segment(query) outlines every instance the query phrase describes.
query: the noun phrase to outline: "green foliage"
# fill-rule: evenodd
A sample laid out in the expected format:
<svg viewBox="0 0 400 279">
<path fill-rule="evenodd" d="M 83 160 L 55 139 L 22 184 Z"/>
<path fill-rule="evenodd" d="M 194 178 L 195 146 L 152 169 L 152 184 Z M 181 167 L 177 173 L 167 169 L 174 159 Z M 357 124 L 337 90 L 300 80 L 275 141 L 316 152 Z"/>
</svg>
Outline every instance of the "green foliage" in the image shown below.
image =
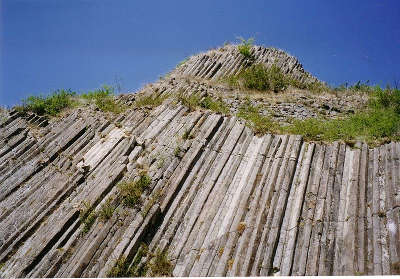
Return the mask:
<svg viewBox="0 0 400 279">
<path fill-rule="evenodd" d="M 128 275 L 129 263 L 126 259 L 125 257 L 121 257 L 121 258 L 117 260 L 112 268 L 108 271 L 107 276 L 108 277 L 114 278 L 121 277 L 129 277 Z"/>
<path fill-rule="evenodd" d="M 278 128 L 278 126 L 270 117 L 262 115 L 259 110 L 259 108 L 255 107 L 250 104 L 250 102 L 247 102 L 247 103 L 240 107 L 237 116 L 245 120 L 247 125 L 251 127 L 255 132 L 257 134 L 264 134 L 270 132 L 275 132 Z"/>
<path fill-rule="evenodd" d="M 161 250 L 157 249 L 156 253 L 155 254 L 152 259 L 148 262 L 147 266 L 149 271 L 149 275 L 152 277 L 172 277 L 173 266 L 171 262 L 168 257 L 168 253 L 166 250 L 162 252 Z"/>
<path fill-rule="evenodd" d="M 229 110 L 225 102 L 221 99 L 214 99 L 208 95 L 201 100 L 200 105 L 203 108 L 207 109 L 220 113 L 225 114 L 229 113 Z"/>
<path fill-rule="evenodd" d="M 400 138 L 400 115 L 396 113 L 393 109 L 373 109 L 364 112 L 360 112 L 342 119 L 332 119 L 328 120 L 320 119 L 295 120 L 292 125 L 284 128 L 282 130 L 291 133 L 303 135 L 306 140 L 316 140 L 329 141 L 342 140 L 346 141 L 357 140 L 362 140 L 371 143 L 379 142 L 386 138 L 397 140 Z"/>
<path fill-rule="evenodd" d="M 297 88 L 302 89 L 308 90 L 315 93 L 320 93 L 324 91 L 330 91 L 330 88 L 325 85 L 324 83 L 317 81 L 309 83 L 303 82 L 293 78 L 287 77 L 286 76 L 287 82 L 287 83 L 293 87 Z"/>
<path fill-rule="evenodd" d="M 240 73 L 235 77 L 230 77 L 226 80 L 230 85 L 235 87 L 242 86 L 247 89 L 251 89 L 260 91 L 264 91 L 273 90 L 274 92 L 278 92 L 283 90 L 288 86 L 288 81 L 278 66 L 274 65 L 268 68 L 262 64 L 255 64 L 246 69 Z"/>
<path fill-rule="evenodd" d="M 182 137 L 182 139 L 186 140 L 190 138 L 191 138 L 190 131 L 189 129 L 186 129 L 183 134 Z"/>
<path fill-rule="evenodd" d="M 135 107 L 146 107 L 144 106 L 152 107 L 156 107 L 162 104 L 164 100 L 168 98 L 168 95 L 166 94 L 161 94 L 159 95 L 153 94 L 145 96 L 144 96 L 137 99 L 134 104 Z"/>
<path fill-rule="evenodd" d="M 101 110 L 105 112 L 119 113 L 123 111 L 123 107 L 115 102 L 114 97 L 114 90 L 112 87 L 104 85 L 102 88 L 82 94 L 81 97 L 89 101 L 93 101 L 97 107 Z"/>
<path fill-rule="evenodd" d="M 99 218 L 103 221 L 105 221 L 111 218 L 115 210 L 115 207 L 111 204 L 111 200 L 108 199 L 101 207 L 98 213 Z"/>
<path fill-rule="evenodd" d="M 161 195 L 161 191 L 159 188 L 157 191 L 153 193 L 146 204 L 143 208 L 142 213 L 141 213 L 143 217 L 146 217 L 148 213 L 153 206 L 159 199 Z"/>
<path fill-rule="evenodd" d="M 140 204 L 141 202 L 141 196 L 144 190 L 146 190 L 149 186 L 151 182 L 151 178 L 145 173 L 142 173 L 137 181 L 127 181 L 121 182 L 118 184 L 118 188 L 120 193 L 123 200 L 124 205 L 129 207 L 133 207 Z"/>
<path fill-rule="evenodd" d="M 392 88 L 388 87 L 384 89 L 382 89 L 378 86 L 373 89 L 373 90 L 370 97 L 369 104 L 371 108 L 380 109 L 392 109 L 398 114 L 400 114 L 400 89 Z"/>
<path fill-rule="evenodd" d="M 193 93 L 189 95 L 185 95 L 184 92 L 179 92 L 176 97 L 177 97 L 178 102 L 181 102 L 181 104 L 189 108 L 190 111 L 193 111 L 197 108 L 196 107 L 200 106 L 200 102 L 201 98 L 200 94 L 193 92 Z"/>
<path fill-rule="evenodd" d="M 97 217 L 97 215 L 95 211 L 91 208 L 89 203 L 85 202 L 83 202 L 83 207 L 80 211 L 80 220 L 82 224 L 84 224 L 83 230 L 82 231 L 83 233 L 87 233 L 90 229 L 91 227 L 94 223 Z"/>
<path fill-rule="evenodd" d="M 35 113 L 39 115 L 43 115 L 45 114 L 49 115 L 54 116 L 58 115 L 63 109 L 68 108 L 73 106 L 74 102 L 72 98 L 76 93 L 70 90 L 65 90 L 57 90 L 48 96 L 31 96 L 24 100 L 23 101 L 23 105 L 21 110 L 26 111 L 30 111 Z"/>
<path fill-rule="evenodd" d="M 180 157 L 181 152 L 182 150 L 180 146 L 178 145 L 174 150 L 174 156 L 176 157 Z"/>
<path fill-rule="evenodd" d="M 121 277 L 144 277 L 146 270 L 147 270 L 147 266 L 146 266 L 142 269 L 138 269 L 138 266 L 142 258 L 146 256 L 148 253 L 148 248 L 146 244 L 142 242 L 135 257 L 131 265 L 128 260 L 123 256 L 115 262 L 114 266 L 107 273 L 107 277 L 114 277 L 112 278 Z"/>
<path fill-rule="evenodd" d="M 251 47 L 253 46 L 254 42 L 254 38 L 250 38 L 247 40 L 241 37 L 238 37 L 241 43 L 242 44 L 238 45 L 238 49 L 239 53 L 243 55 L 246 58 L 250 59 L 252 58 L 251 51 Z"/>
</svg>

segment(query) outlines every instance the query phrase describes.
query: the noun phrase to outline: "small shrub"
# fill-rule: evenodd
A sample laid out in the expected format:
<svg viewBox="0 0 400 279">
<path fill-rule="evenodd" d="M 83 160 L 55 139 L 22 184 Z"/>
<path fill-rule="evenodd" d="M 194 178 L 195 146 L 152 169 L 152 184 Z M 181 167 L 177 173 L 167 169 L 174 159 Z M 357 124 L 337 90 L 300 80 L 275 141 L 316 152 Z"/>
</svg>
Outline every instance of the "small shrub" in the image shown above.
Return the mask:
<svg viewBox="0 0 400 279">
<path fill-rule="evenodd" d="M 388 87 L 386 89 L 382 89 L 378 86 L 377 86 L 372 90 L 371 95 L 369 102 L 370 107 L 374 109 L 392 109 L 398 114 L 400 114 L 400 89 L 396 89 Z"/>
<path fill-rule="evenodd" d="M 115 102 L 114 97 L 114 89 L 111 87 L 107 86 L 103 86 L 102 88 L 82 94 L 81 97 L 85 99 L 90 101 L 94 101 L 95 105 L 101 110 L 105 112 L 119 113 L 123 111 L 123 107 Z"/>
<path fill-rule="evenodd" d="M 129 274 L 128 273 L 129 263 L 127 262 L 125 257 L 121 257 L 121 258 L 117 260 L 112 268 L 108 271 L 107 276 L 108 277 L 114 278 L 121 277 L 128 277 Z"/>
<path fill-rule="evenodd" d="M 182 150 L 180 146 L 178 145 L 174 150 L 174 156 L 179 158 Z"/>
<path fill-rule="evenodd" d="M 264 91 L 273 90 L 274 92 L 278 92 L 283 90 L 288 86 L 288 82 L 284 75 L 278 66 L 273 65 L 269 68 L 262 64 L 255 64 L 246 69 L 237 75 L 237 77 L 232 77 L 228 78 L 228 83 L 234 86 L 238 86 L 242 85 L 245 89 L 251 89 L 260 91 Z"/>
<path fill-rule="evenodd" d="M 372 144 L 380 142 L 386 138 L 397 140 L 400 138 L 400 115 L 396 113 L 393 109 L 374 109 L 356 113 L 343 119 L 329 119 L 331 120 L 317 119 L 296 120 L 292 123 L 293 124 L 283 128 L 284 131 L 291 133 L 303 135 L 306 140 L 330 141 L 341 140 L 347 141 L 358 140 L 363 140 Z"/>
<path fill-rule="evenodd" d="M 149 200 L 144 207 L 141 214 L 142 214 L 143 217 L 146 217 L 148 213 L 153 206 L 159 199 L 161 195 L 161 191 L 160 189 L 154 193 L 153 194 L 149 199 Z"/>
<path fill-rule="evenodd" d="M 112 205 L 110 200 L 107 200 L 101 207 L 99 212 L 98 214 L 99 218 L 103 221 L 107 220 L 111 218 L 115 210 L 115 207 Z"/>
<path fill-rule="evenodd" d="M 35 113 L 39 115 L 43 115 L 45 114 L 49 115 L 54 116 L 58 115 L 63 109 L 68 108 L 73 106 L 74 102 L 72 98 L 76 93 L 70 90 L 64 90 L 62 89 L 54 91 L 51 95 L 47 96 L 31 96 L 24 100 L 21 110 L 26 111 L 30 111 Z"/>
<path fill-rule="evenodd" d="M 91 208 L 89 203 L 85 202 L 83 202 L 83 207 L 80 211 L 80 220 L 83 225 L 84 223 L 84 226 L 82 230 L 83 233 L 87 233 L 90 229 L 91 227 L 94 223 L 97 217 L 96 212 Z"/>
<path fill-rule="evenodd" d="M 153 258 L 149 261 L 148 265 L 148 269 L 151 277 L 170 277 L 172 276 L 173 266 L 169 259 L 168 258 L 168 253 L 166 250 L 162 252 L 158 249 L 157 249 L 156 253 Z"/>
<path fill-rule="evenodd" d="M 241 37 L 238 37 L 241 43 L 242 44 L 238 45 L 238 49 L 239 53 L 243 55 L 246 58 L 250 59 L 252 58 L 251 51 L 251 47 L 253 46 L 254 42 L 254 38 L 250 38 L 247 40 Z"/>
<path fill-rule="evenodd" d="M 118 184 L 118 188 L 123 200 L 124 205 L 129 207 L 133 207 L 141 203 L 141 196 L 144 190 L 146 190 L 149 186 L 151 182 L 151 179 L 147 174 L 143 173 L 143 175 L 142 173 L 137 181 L 127 181 L 121 182 Z"/>
<path fill-rule="evenodd" d="M 190 138 L 191 137 L 190 132 L 189 128 L 188 130 L 187 128 L 182 135 L 182 139 L 186 140 Z"/>
<path fill-rule="evenodd" d="M 156 107 L 162 104 L 164 100 L 168 98 L 168 95 L 166 94 L 161 94 L 157 96 L 156 94 L 152 94 L 150 95 L 144 96 L 136 100 L 134 104 L 135 107 L 143 107 L 147 106 L 152 107 Z"/>
<path fill-rule="evenodd" d="M 229 113 L 229 110 L 226 104 L 220 99 L 214 99 L 208 95 L 201 100 L 200 105 L 203 108 L 207 109 L 220 113 L 225 114 Z"/>
<path fill-rule="evenodd" d="M 274 132 L 277 130 L 278 126 L 270 117 L 262 115 L 257 107 L 252 106 L 250 103 L 246 103 L 246 104 L 239 108 L 239 112 L 237 116 L 245 120 L 247 125 L 251 127 L 255 132 L 257 134 L 264 134 L 270 132 Z"/>
<path fill-rule="evenodd" d="M 185 95 L 183 92 L 179 92 L 176 97 L 178 102 L 181 102 L 181 104 L 189 108 L 190 111 L 194 111 L 200 104 L 201 96 L 197 93 L 194 92 L 188 96 L 189 95 Z"/>
</svg>

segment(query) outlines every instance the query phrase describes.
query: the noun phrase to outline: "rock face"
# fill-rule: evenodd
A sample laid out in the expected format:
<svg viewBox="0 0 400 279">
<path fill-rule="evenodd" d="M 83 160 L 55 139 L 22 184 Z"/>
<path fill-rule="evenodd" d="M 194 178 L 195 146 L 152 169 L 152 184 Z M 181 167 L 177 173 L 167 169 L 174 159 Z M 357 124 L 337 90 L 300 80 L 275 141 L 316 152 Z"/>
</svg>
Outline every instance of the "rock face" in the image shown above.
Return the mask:
<svg viewBox="0 0 400 279">
<path fill-rule="evenodd" d="M 330 144 L 309 143 L 294 135 L 256 135 L 233 116 L 225 116 L 205 111 L 190 111 L 184 106 L 167 102 L 153 109 L 130 109 L 119 115 L 111 115 L 86 109 L 75 109 L 63 117 L 33 128 L 29 118 L 13 110 L 0 127 L 0 277 L 106 277 L 119 260 L 124 259 L 126 266 L 136 271 L 146 266 L 152 253 L 167 251 L 173 276 L 342 275 L 376 275 L 397 273 L 400 260 L 400 143 L 392 142 L 373 149 L 360 142 L 352 146 L 337 142 Z M 138 179 L 144 170 L 151 179 L 151 184 L 142 192 L 142 204 L 133 208 L 126 207 L 119 198 L 117 183 Z M 109 219 L 96 218 L 90 226 L 80 217 L 83 202 L 86 208 L 98 213 L 107 202 L 116 208 Z M 194 59 L 177 71 L 188 71 L 198 58 Z M 128 95 L 119 98 L 128 104 L 136 96 Z M 143 257 L 141 243 L 147 243 L 149 252 Z M 156 90 L 162 95 L 173 86 Z M 162 88 L 161 82 L 151 88 Z"/>
</svg>

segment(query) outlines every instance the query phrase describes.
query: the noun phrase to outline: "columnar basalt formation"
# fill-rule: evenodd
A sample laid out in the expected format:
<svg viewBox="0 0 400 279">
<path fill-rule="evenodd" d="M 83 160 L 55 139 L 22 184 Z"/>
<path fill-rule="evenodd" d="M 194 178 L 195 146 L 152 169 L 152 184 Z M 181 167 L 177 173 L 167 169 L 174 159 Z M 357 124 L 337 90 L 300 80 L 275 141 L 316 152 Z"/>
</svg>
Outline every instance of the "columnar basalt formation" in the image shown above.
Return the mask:
<svg viewBox="0 0 400 279">
<path fill-rule="evenodd" d="M 0 127 L 0 277 L 106 277 L 119 260 L 123 259 L 130 271 L 141 271 L 150 276 L 152 271 L 144 269 L 151 259 L 151 254 L 167 251 L 174 276 L 336 275 L 367 275 L 398 274 L 400 264 L 400 143 L 393 142 L 372 148 L 359 141 L 353 146 L 338 142 L 327 144 L 307 142 L 297 135 L 256 135 L 233 116 L 226 116 L 202 110 L 190 111 L 187 107 L 167 101 L 154 109 L 142 108 L 129 109 L 117 116 L 83 108 L 74 109 L 63 117 L 49 121 L 12 111 Z M 125 206 L 119 197 L 118 182 L 135 181 L 145 171 L 151 179 L 150 186 L 142 192 L 142 205 L 131 208 Z M 97 213 L 107 201 L 116 209 L 109 219 L 96 218 L 86 232 L 81 214 L 83 205 Z M 188 64 L 176 70 L 175 74 L 199 70 L 198 61 L 209 61 L 199 55 L 189 60 Z M 218 60 L 210 60 L 209 73 L 228 70 L 228 66 L 218 66 Z M 289 65 L 288 72 L 300 67 L 288 56 Z M 119 98 L 126 103 L 132 102 L 136 95 L 127 95 Z M 156 90 L 158 94 L 168 93 L 171 87 Z M 143 253 L 142 243 L 147 244 L 149 252 Z M 217 55 L 224 56 L 227 51 L 220 51 Z M 201 92 L 202 83 L 196 83 Z"/>
</svg>

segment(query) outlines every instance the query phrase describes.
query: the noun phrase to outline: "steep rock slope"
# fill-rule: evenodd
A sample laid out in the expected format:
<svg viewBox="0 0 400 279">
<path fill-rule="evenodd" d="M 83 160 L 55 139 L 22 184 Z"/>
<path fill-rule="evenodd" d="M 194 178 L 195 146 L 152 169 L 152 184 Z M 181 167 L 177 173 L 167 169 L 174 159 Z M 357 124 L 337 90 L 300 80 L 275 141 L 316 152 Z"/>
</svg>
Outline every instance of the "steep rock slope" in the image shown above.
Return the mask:
<svg viewBox="0 0 400 279">
<path fill-rule="evenodd" d="M 24 115 L 12 110 L 0 128 L 0 276 L 8 277 L 105 277 L 117 266 L 124 270 L 123 275 L 158 275 L 151 270 L 152 254 L 168 251 L 168 272 L 175 276 L 323 275 L 394 274 L 398 273 L 400 250 L 400 143 L 393 142 L 372 149 L 362 142 L 352 146 L 337 142 L 330 144 L 309 143 L 294 135 L 256 135 L 236 118 L 200 110 L 190 111 L 187 107 L 167 101 L 153 109 L 130 109 L 118 115 L 107 114 L 86 108 L 72 110 L 59 119 L 48 120 L 34 115 Z M 145 171 L 151 180 L 149 187 L 143 191 L 141 205 L 130 208 L 124 205 L 117 186 L 120 181 L 136 181 Z M 90 212 L 100 212 L 106 203 L 116 208 L 109 219 L 94 218 L 88 226 Z M 172 80 L 166 80 L 144 89 L 142 95 L 158 87 L 158 94 L 163 94 L 177 85 L 161 87 Z M 136 95 L 120 96 L 125 103 L 132 102 Z M 117 264 L 123 260 L 123 268 Z"/>
</svg>

